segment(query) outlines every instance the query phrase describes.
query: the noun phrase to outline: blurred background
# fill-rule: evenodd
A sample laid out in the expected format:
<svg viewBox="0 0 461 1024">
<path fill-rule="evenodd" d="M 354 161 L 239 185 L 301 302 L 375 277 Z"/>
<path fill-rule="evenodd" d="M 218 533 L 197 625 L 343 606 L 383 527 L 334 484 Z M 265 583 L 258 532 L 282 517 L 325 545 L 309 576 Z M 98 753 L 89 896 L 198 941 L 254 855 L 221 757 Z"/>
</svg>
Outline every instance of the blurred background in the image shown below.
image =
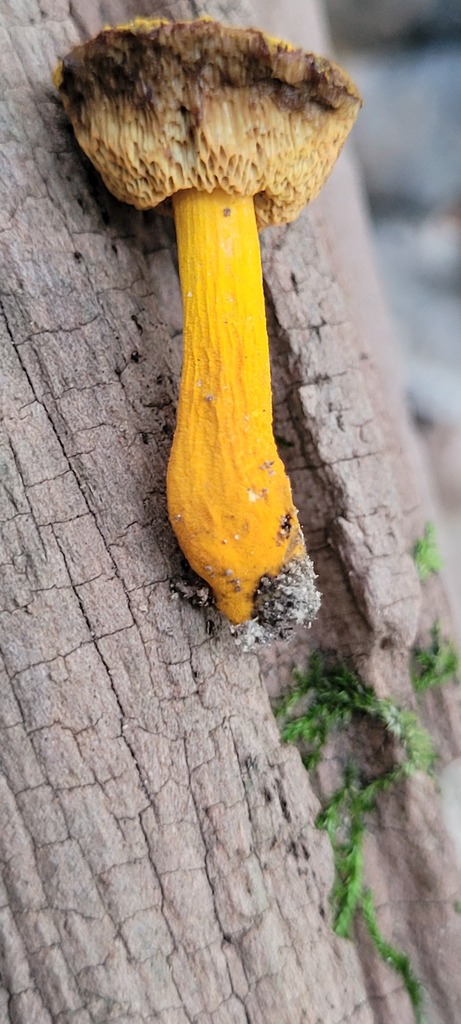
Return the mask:
<svg viewBox="0 0 461 1024">
<path fill-rule="evenodd" d="M 332 0 L 325 1 L 336 54 L 360 87 L 365 103 L 354 132 L 354 141 L 369 198 L 376 249 L 384 286 L 402 353 L 409 408 L 428 450 L 440 508 L 440 539 L 461 604 L 461 0 Z"/>
</svg>

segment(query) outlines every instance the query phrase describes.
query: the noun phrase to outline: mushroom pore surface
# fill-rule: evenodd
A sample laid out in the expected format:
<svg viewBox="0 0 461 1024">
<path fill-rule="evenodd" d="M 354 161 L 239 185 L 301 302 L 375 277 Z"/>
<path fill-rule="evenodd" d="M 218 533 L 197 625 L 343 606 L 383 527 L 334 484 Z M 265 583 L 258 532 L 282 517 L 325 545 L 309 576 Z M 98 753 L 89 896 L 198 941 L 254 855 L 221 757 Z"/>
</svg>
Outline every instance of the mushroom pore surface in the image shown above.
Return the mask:
<svg viewBox="0 0 461 1024">
<path fill-rule="evenodd" d="M 128 25 L 102 31 L 97 37 L 73 49 L 57 68 L 54 78 L 78 141 L 114 196 L 141 209 L 154 207 L 178 191 L 193 188 L 211 192 L 218 187 L 232 195 L 254 195 L 258 228 L 294 220 L 304 205 L 316 196 L 332 167 L 362 104 L 356 87 L 344 71 L 326 59 L 298 50 L 257 30 L 227 27 L 207 19 L 177 23 L 139 19 Z"/>
</svg>

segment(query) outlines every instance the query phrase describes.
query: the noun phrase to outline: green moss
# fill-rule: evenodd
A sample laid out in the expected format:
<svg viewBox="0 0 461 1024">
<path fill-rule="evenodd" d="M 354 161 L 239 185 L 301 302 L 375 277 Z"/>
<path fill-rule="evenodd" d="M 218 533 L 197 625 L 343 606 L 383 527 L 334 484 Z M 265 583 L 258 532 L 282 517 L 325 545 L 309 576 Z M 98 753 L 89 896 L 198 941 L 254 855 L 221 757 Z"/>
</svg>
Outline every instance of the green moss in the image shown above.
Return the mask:
<svg viewBox="0 0 461 1024">
<path fill-rule="evenodd" d="M 440 685 L 452 679 L 458 680 L 460 666 L 458 653 L 454 644 L 449 640 L 441 640 L 440 624 L 436 622 L 432 627 L 431 636 L 431 643 L 425 648 L 416 648 L 412 658 L 411 679 L 414 690 L 419 693 L 424 692 L 430 688 Z"/>
<path fill-rule="evenodd" d="M 399 951 L 385 940 L 378 926 L 373 898 L 371 893 L 368 889 L 363 895 L 362 906 L 363 915 L 370 934 L 379 953 L 383 960 L 390 964 L 403 980 L 415 1012 L 415 1019 L 419 1022 L 423 1020 L 422 987 L 414 975 L 408 956 Z"/>
<path fill-rule="evenodd" d="M 335 933 L 346 938 L 350 937 L 356 915 L 361 915 L 378 953 L 401 977 L 412 1003 L 417 1024 L 422 1021 L 422 989 L 413 972 L 408 956 L 390 944 L 380 931 L 372 893 L 364 886 L 363 849 L 368 816 L 375 810 L 377 797 L 418 770 L 431 774 L 435 758 L 431 738 L 414 713 L 401 708 L 388 698 L 379 698 L 355 671 L 317 651 L 312 654 L 306 673 L 295 672 L 293 688 L 275 706 L 275 714 L 279 722 L 283 741 L 297 744 L 307 770 L 315 769 L 322 758 L 326 743 L 334 732 L 351 726 L 356 720 L 371 719 L 396 741 L 396 758 L 389 770 L 368 778 L 363 765 L 350 763 L 346 765 L 341 785 L 325 802 L 316 824 L 328 833 L 334 857 L 335 877 L 331 898 Z M 411 656 L 410 675 L 414 689 L 418 694 L 458 676 L 460 669 L 460 660 L 453 642 L 441 638 L 440 626 L 437 621 L 432 628 L 430 642 L 426 648 L 416 648 Z M 427 525 L 424 538 L 415 545 L 415 558 L 421 579 L 441 567 L 436 548 L 433 525 Z M 461 913 L 461 900 L 454 903 L 455 912 Z"/>
<path fill-rule="evenodd" d="M 391 769 L 371 779 L 367 778 L 359 765 L 349 764 L 346 768 L 342 784 L 329 798 L 318 817 L 317 826 L 327 832 L 334 853 L 335 879 L 331 897 L 335 932 L 345 938 L 350 936 L 356 914 L 361 914 L 379 955 L 400 975 L 413 1005 L 416 1021 L 421 1022 L 421 988 L 412 971 L 408 957 L 389 943 L 381 933 L 378 927 L 372 894 L 364 887 L 363 866 L 363 846 L 368 815 L 375 809 L 377 796 L 418 770 L 430 771 L 434 761 L 434 752 L 430 738 L 413 713 L 400 708 L 390 700 L 378 698 L 353 670 L 342 664 L 332 663 L 318 652 L 312 655 L 306 673 L 296 673 L 294 687 L 277 705 L 275 713 L 280 722 L 282 740 L 298 745 L 306 768 L 311 769 L 318 765 L 326 742 L 332 732 L 350 725 L 356 717 L 373 719 L 400 744 L 401 754 Z"/>
<path fill-rule="evenodd" d="M 416 541 L 413 548 L 413 556 L 420 579 L 422 581 L 426 580 L 429 575 L 440 571 L 443 563 L 437 547 L 435 525 L 430 522 L 426 524 L 423 536 Z"/>
<path fill-rule="evenodd" d="M 416 714 L 400 708 L 388 698 L 378 698 L 372 689 L 366 685 L 354 671 L 344 664 L 331 662 L 319 652 L 314 652 L 310 659 L 308 669 L 305 673 L 295 672 L 295 685 L 276 705 L 275 714 L 281 723 L 282 740 L 302 746 L 303 761 L 307 769 L 312 769 L 319 763 L 327 738 L 335 729 L 349 725 L 354 715 L 370 717 L 378 721 L 402 744 L 406 757 L 399 770 L 406 775 L 417 768 L 427 771 L 433 759 L 432 745 L 427 732 L 420 727 Z"/>
<path fill-rule="evenodd" d="M 378 698 L 372 689 L 347 665 L 332 661 L 319 651 L 310 657 L 307 672 L 296 672 L 294 685 L 275 707 L 283 741 L 296 744 L 300 750 L 306 769 L 311 770 L 318 766 L 328 739 L 334 732 L 351 726 L 354 720 L 368 718 L 378 723 L 397 743 L 395 764 L 385 772 L 368 779 L 363 765 L 349 763 L 345 769 L 341 785 L 327 800 L 317 819 L 317 826 L 327 832 L 333 850 L 335 877 L 331 898 L 335 933 L 345 938 L 350 937 L 356 915 L 361 915 L 378 953 L 401 977 L 412 1003 L 417 1024 L 422 1021 L 422 989 L 413 972 L 408 956 L 388 942 L 379 929 L 373 895 L 364 885 L 363 850 L 368 816 L 375 810 L 377 797 L 418 770 L 431 773 L 435 757 L 430 736 L 421 726 L 415 713 L 398 707 L 391 699 Z M 458 654 L 451 641 L 441 639 L 439 623 L 434 623 L 429 646 L 413 651 L 410 670 L 412 684 L 416 692 L 421 693 L 458 676 L 460 665 Z M 427 523 L 423 536 L 414 544 L 413 555 L 421 581 L 440 570 L 442 563 L 437 547 L 434 524 Z M 456 912 L 461 912 L 460 900 L 453 905 Z"/>
</svg>

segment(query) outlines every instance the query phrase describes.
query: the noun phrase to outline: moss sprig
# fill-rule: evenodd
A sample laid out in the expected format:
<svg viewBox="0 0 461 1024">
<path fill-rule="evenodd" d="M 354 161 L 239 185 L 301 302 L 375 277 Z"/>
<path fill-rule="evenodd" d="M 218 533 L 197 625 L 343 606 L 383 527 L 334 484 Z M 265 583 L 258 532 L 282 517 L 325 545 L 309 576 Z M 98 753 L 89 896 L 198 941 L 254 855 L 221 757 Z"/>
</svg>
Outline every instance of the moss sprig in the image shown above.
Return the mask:
<svg viewBox="0 0 461 1024">
<path fill-rule="evenodd" d="M 402 745 L 405 757 L 400 769 L 405 775 L 417 769 L 428 771 L 433 759 L 432 746 L 429 735 L 419 724 L 417 717 L 413 712 L 399 708 L 390 698 L 378 698 L 371 687 L 367 686 L 354 671 L 346 665 L 336 663 L 330 664 L 319 651 L 312 653 L 306 673 L 294 672 L 295 686 L 275 705 L 274 712 L 281 725 L 282 741 L 294 743 L 300 747 L 305 767 L 310 770 L 316 767 L 321 759 L 325 744 L 330 734 L 336 729 L 349 725 L 354 716 L 365 716 L 381 722 L 388 732 Z"/>
<path fill-rule="evenodd" d="M 318 651 L 311 656 L 306 673 L 296 673 L 294 687 L 276 706 L 275 713 L 280 722 L 282 739 L 299 746 L 305 767 L 311 770 L 319 764 L 325 744 L 332 732 L 349 725 L 355 717 L 368 717 L 381 723 L 400 745 L 401 755 L 391 769 L 368 780 L 356 765 L 350 764 L 346 767 L 342 784 L 328 799 L 317 819 L 316 825 L 327 832 L 333 850 L 335 877 L 331 898 L 335 933 L 343 937 L 350 937 L 356 915 L 360 912 L 378 953 L 401 977 L 413 1006 L 416 1022 L 421 1022 L 421 987 L 412 970 L 408 957 L 389 943 L 379 930 L 372 894 L 364 885 L 364 840 L 368 815 L 375 809 L 377 797 L 398 782 L 410 776 L 417 770 L 430 771 L 434 761 L 434 752 L 429 735 L 420 725 L 415 713 L 400 708 L 388 698 L 379 698 L 352 669 L 342 664 L 332 664 Z"/>
<path fill-rule="evenodd" d="M 413 654 L 413 660 L 411 674 L 411 679 L 414 690 L 418 693 L 422 693 L 435 686 L 441 685 L 452 679 L 459 681 L 460 665 L 459 655 L 455 646 L 452 641 L 442 639 L 440 626 L 439 622 L 435 622 L 432 628 L 430 644 L 425 648 L 416 648 Z"/>
<path fill-rule="evenodd" d="M 382 959 L 390 965 L 402 977 L 414 1010 L 415 1018 L 418 1023 L 423 1020 L 423 992 L 421 984 L 415 976 L 408 956 L 387 942 L 380 930 L 377 922 L 376 911 L 373 896 L 369 889 L 363 892 L 362 907 L 362 913 L 370 935 Z"/>
<path fill-rule="evenodd" d="M 432 574 L 437 573 L 442 569 L 443 562 L 438 549 L 436 535 L 435 527 L 432 522 L 428 522 L 425 527 L 424 533 L 422 537 L 417 539 L 413 547 L 413 556 L 420 580 L 423 582 Z"/>
</svg>

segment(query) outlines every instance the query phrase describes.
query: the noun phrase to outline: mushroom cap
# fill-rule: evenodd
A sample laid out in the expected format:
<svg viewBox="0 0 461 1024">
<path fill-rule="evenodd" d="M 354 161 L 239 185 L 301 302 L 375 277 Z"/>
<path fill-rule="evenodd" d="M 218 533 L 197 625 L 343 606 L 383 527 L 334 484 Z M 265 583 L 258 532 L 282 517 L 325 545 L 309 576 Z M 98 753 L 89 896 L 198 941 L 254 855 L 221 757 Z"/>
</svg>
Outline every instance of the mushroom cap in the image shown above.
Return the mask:
<svg viewBox="0 0 461 1024">
<path fill-rule="evenodd" d="M 305 204 L 318 194 L 338 155 L 362 104 L 359 92 L 347 74 L 334 63 L 266 35 L 259 30 L 228 27 L 207 18 L 188 22 L 138 19 L 121 27 L 104 29 L 95 38 L 74 48 L 56 69 L 53 77 L 78 141 L 114 196 L 141 209 L 153 208 L 180 190 L 195 188 L 209 192 L 218 187 L 231 194 L 254 196 L 258 227 L 292 221 Z"/>
</svg>

